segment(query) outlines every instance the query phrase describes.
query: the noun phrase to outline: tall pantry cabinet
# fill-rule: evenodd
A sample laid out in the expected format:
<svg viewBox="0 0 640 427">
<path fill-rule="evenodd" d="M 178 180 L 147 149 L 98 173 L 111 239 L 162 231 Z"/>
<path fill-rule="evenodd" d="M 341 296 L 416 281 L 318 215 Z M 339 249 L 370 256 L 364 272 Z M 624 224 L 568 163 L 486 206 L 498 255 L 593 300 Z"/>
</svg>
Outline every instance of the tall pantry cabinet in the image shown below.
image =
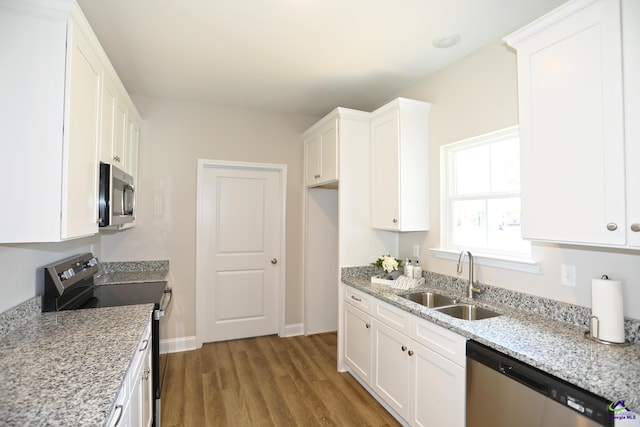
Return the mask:
<svg viewBox="0 0 640 427">
<path fill-rule="evenodd" d="M 31 0 L 0 3 L 0 67 L 4 76 L 0 81 L 0 139 L 5 145 L 5 154 L 0 161 L 0 179 L 4 184 L 0 196 L 6 205 L 0 212 L 0 243 L 54 242 L 92 235 L 98 232 L 98 161 L 102 159 L 101 153 L 116 129 L 107 125 L 108 117 L 103 117 L 105 100 L 109 95 L 103 84 L 106 78 L 112 82 L 111 94 L 121 99 L 139 129 L 140 117 L 78 5 L 72 0 L 49 1 Z M 137 147 L 136 125 L 132 124 L 125 130 L 127 135 L 135 135 L 135 151 Z M 133 141 L 129 136 L 123 141 Z"/>
<path fill-rule="evenodd" d="M 640 85 L 637 80 L 640 73 L 640 3 L 636 0 L 572 0 L 506 38 L 506 42 L 517 50 L 522 182 L 522 237 L 538 240 L 602 246 L 640 248 L 640 173 L 636 163 L 640 155 Z"/>
</svg>

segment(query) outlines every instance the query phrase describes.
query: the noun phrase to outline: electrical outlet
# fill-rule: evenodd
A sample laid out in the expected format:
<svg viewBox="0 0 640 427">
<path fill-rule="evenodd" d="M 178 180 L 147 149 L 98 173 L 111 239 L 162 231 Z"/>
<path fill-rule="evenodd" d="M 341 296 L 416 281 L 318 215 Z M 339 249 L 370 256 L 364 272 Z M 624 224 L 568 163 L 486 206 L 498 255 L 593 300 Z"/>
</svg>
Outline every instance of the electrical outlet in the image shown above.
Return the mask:
<svg viewBox="0 0 640 427">
<path fill-rule="evenodd" d="M 562 285 L 572 287 L 576 287 L 576 267 L 572 265 L 568 265 L 562 264 L 561 267 L 561 276 L 560 280 Z"/>
<path fill-rule="evenodd" d="M 419 258 L 420 254 L 419 252 L 420 250 L 420 246 L 418 244 L 414 244 L 413 247 L 413 257 L 418 258 Z"/>
</svg>

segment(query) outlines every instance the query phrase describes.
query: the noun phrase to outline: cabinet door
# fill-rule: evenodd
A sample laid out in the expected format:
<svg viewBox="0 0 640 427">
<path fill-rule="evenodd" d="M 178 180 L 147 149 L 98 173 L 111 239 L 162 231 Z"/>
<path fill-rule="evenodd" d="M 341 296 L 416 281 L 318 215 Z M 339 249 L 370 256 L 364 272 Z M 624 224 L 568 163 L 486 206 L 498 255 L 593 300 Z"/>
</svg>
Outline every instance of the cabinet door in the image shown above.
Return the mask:
<svg viewBox="0 0 640 427">
<path fill-rule="evenodd" d="M 61 238 L 65 239 L 94 234 L 98 232 L 97 215 L 98 170 L 97 163 L 97 153 L 99 141 L 99 109 L 102 69 L 88 42 L 79 31 L 71 31 L 71 49 L 68 67 L 70 71 L 68 96 L 69 104 L 66 125 L 67 130 L 63 147 L 62 217 Z"/>
<path fill-rule="evenodd" d="M 637 164 L 640 154 L 640 108 L 640 65 L 640 26 L 636 23 L 640 22 L 640 2 L 633 0 L 623 0 L 622 7 L 624 11 L 622 24 L 623 30 L 623 54 L 625 102 L 625 147 L 627 162 L 627 179 L 626 177 L 628 212 L 627 221 L 628 245 L 640 250 L 640 169 Z"/>
<path fill-rule="evenodd" d="M 134 179 L 134 186 L 137 185 L 138 162 L 139 156 L 138 157 L 139 146 L 140 122 L 135 118 L 130 121 L 129 138 L 129 145 L 127 155 L 127 166 L 128 172 Z"/>
<path fill-rule="evenodd" d="M 320 131 L 321 148 L 320 165 L 320 182 L 324 183 L 336 180 L 338 179 L 338 119 L 333 119 L 325 126 Z"/>
<path fill-rule="evenodd" d="M 141 402 L 141 427 L 151 427 L 153 420 L 153 410 L 154 402 L 152 372 L 152 345 L 150 343 L 145 352 L 143 359 L 143 365 L 140 396 Z"/>
<path fill-rule="evenodd" d="M 431 351 L 418 343 L 412 342 L 411 347 L 411 365 L 412 371 L 410 375 L 411 387 L 411 399 L 410 410 L 407 418 L 411 425 L 419 426 L 458 427 L 465 427 L 465 409 L 466 373 L 464 368 Z"/>
<path fill-rule="evenodd" d="M 521 188 L 523 237 L 538 240 L 610 245 L 624 245 L 626 240 L 622 71 L 620 17 L 619 0 L 599 0 L 578 10 L 570 3 L 508 38 L 508 42 L 517 48 L 520 115 L 522 178 Z"/>
<path fill-rule="evenodd" d="M 304 141 L 305 151 L 305 186 L 312 186 L 325 184 L 334 181 L 338 179 L 338 118 L 331 118 Z"/>
<path fill-rule="evenodd" d="M 125 148 L 127 144 L 128 134 L 128 120 L 127 107 L 122 98 L 118 95 L 116 105 L 116 109 L 114 133 L 114 138 L 113 142 L 111 163 L 117 167 L 124 170 L 125 168 L 125 159 L 126 157 Z"/>
<path fill-rule="evenodd" d="M 113 153 L 113 147 L 115 135 L 115 125 L 117 98 L 117 93 L 112 81 L 105 73 L 103 76 L 102 99 L 101 120 L 100 157 L 100 161 L 107 163 L 112 163 Z"/>
<path fill-rule="evenodd" d="M 320 177 L 320 167 L 321 145 L 320 134 L 315 134 L 309 139 L 304 141 L 305 169 L 305 185 L 308 186 L 314 185 Z"/>
<path fill-rule="evenodd" d="M 408 413 L 409 393 L 410 358 L 408 354 L 410 340 L 404 335 L 381 323 L 374 321 L 374 358 L 373 389 L 382 399 L 402 417 L 406 419 Z"/>
<path fill-rule="evenodd" d="M 399 202 L 398 198 L 400 185 L 399 176 L 399 113 L 398 109 L 392 109 L 373 119 L 371 123 L 371 144 L 372 174 L 371 178 L 372 228 L 396 231 L 400 229 Z"/>
<path fill-rule="evenodd" d="M 372 347 L 372 321 L 371 316 L 367 315 L 358 309 L 348 304 L 344 304 L 344 355 L 345 361 L 354 373 L 360 377 L 365 383 L 371 385 Z"/>
</svg>

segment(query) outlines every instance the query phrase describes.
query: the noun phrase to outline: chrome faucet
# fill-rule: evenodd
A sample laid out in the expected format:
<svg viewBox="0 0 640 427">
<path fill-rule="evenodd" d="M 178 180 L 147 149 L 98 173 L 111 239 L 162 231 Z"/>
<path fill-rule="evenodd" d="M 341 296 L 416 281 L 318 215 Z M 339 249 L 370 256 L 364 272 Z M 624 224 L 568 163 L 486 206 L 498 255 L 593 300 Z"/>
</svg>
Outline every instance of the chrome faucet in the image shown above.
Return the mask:
<svg viewBox="0 0 640 427">
<path fill-rule="evenodd" d="M 457 273 L 462 273 L 463 269 L 463 262 L 465 254 L 469 255 L 468 256 L 469 262 L 469 275 L 467 293 L 468 298 L 472 299 L 475 293 L 480 293 L 482 289 L 475 287 L 476 284 L 474 280 L 474 264 L 472 252 L 468 251 L 462 250 L 459 256 L 457 267 Z"/>
</svg>

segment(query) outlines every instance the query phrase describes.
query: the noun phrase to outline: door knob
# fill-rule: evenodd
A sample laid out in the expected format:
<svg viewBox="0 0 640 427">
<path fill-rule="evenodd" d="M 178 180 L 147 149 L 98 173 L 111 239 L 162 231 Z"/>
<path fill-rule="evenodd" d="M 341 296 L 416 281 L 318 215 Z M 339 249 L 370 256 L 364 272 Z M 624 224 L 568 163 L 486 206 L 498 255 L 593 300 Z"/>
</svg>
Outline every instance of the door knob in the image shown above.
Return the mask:
<svg viewBox="0 0 640 427">
<path fill-rule="evenodd" d="M 277 265 L 278 260 L 276 258 L 272 258 L 271 261 L 271 263 L 275 265 L 276 263 Z"/>
</svg>

